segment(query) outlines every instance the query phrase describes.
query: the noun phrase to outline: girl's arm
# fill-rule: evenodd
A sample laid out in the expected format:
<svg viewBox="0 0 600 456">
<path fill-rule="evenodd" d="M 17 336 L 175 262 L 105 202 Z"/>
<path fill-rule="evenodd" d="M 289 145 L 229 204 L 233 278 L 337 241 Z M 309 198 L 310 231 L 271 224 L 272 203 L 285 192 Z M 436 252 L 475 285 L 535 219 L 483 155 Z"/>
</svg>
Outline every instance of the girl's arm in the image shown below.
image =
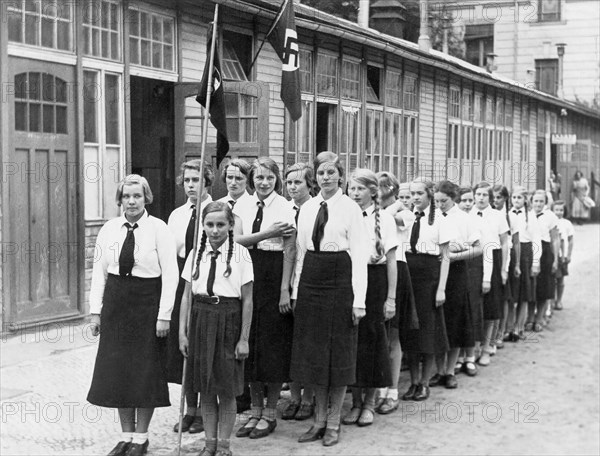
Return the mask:
<svg viewBox="0 0 600 456">
<path fill-rule="evenodd" d="M 510 258 L 508 244 L 508 233 L 504 233 L 500 235 L 502 262 L 501 274 L 502 278 L 502 284 L 506 284 L 508 277 L 508 263 Z"/>
<path fill-rule="evenodd" d="M 521 274 L 520 265 L 521 250 L 520 245 L 520 236 L 518 232 L 513 235 L 513 249 L 515 253 L 515 264 L 514 275 L 519 278 Z"/>
<path fill-rule="evenodd" d="M 574 237 L 575 236 L 572 235 L 568 236 L 568 247 L 567 262 L 570 262 L 574 245 Z"/>
<path fill-rule="evenodd" d="M 469 260 L 481 255 L 483 251 L 481 244 L 478 240 L 464 250 L 460 251 L 451 251 L 457 249 L 449 249 L 448 254 L 450 262 L 453 262 L 461 260 Z"/>
<path fill-rule="evenodd" d="M 252 298 L 253 294 L 253 281 L 242 285 L 241 293 L 242 291 L 242 328 L 240 333 L 240 337 L 235 349 L 235 355 L 237 360 L 243 360 L 247 358 L 249 353 L 249 348 L 248 343 L 252 318 L 253 308 L 253 302 Z"/>
<path fill-rule="evenodd" d="M 446 284 L 448 276 L 450 260 L 449 257 L 448 243 L 440 244 L 441 263 L 440 268 L 440 276 L 437 290 L 436 295 L 436 307 L 440 306 L 444 303 L 446 298 L 445 293 Z"/>
<path fill-rule="evenodd" d="M 292 235 L 284 238 L 284 245 L 283 256 L 284 254 L 282 280 L 280 290 L 280 298 L 279 305 L 280 313 L 284 314 L 292 311 L 292 308 L 290 300 L 290 289 L 292 272 L 295 266 L 296 254 L 296 235 L 294 231 Z"/>
<path fill-rule="evenodd" d="M 188 333 L 188 317 L 190 305 L 189 299 L 191 283 L 186 281 L 184 291 L 182 297 L 180 308 L 179 323 L 179 344 L 180 350 L 184 357 L 187 357 L 188 353 L 188 347 L 189 343 L 187 335 Z"/>
<path fill-rule="evenodd" d="M 552 268 L 552 272 L 555 273 L 558 267 L 558 262 L 561 250 L 560 245 L 561 243 L 560 234 L 557 226 L 556 226 L 550 230 L 551 245 L 554 258 Z"/>
<path fill-rule="evenodd" d="M 277 222 L 264 229 L 256 233 L 248 234 L 241 234 L 235 233 L 234 240 L 238 243 L 247 248 L 267 239 L 281 237 L 285 238 L 291 236 L 296 231 L 293 225 L 285 222 Z"/>
<path fill-rule="evenodd" d="M 396 248 L 392 248 L 386 254 L 386 264 L 388 284 L 387 298 L 384 306 L 385 318 L 386 320 L 391 319 L 395 315 L 396 307 L 396 294 L 397 278 L 398 276 L 397 271 Z"/>
</svg>

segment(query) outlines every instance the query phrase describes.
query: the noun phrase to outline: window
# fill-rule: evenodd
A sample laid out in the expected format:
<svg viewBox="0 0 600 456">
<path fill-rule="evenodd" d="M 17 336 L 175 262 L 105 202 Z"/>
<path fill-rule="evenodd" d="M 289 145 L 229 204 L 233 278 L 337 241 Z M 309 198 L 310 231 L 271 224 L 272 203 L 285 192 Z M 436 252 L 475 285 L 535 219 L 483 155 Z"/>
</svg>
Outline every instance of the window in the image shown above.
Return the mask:
<svg viewBox="0 0 600 456">
<path fill-rule="evenodd" d="M 513 143 L 512 145 L 513 137 L 513 133 L 510 131 L 506 131 L 505 133 L 504 131 L 505 138 L 504 142 L 505 144 L 505 148 L 504 152 L 505 154 L 504 159 L 508 161 L 512 161 L 512 153 Z"/>
<path fill-rule="evenodd" d="M 494 137 L 494 131 L 490 129 L 486 129 L 486 136 L 487 148 L 486 161 L 492 161 L 493 159 L 494 143 L 493 139 Z"/>
<path fill-rule="evenodd" d="M 256 96 L 240 93 L 231 93 L 225 93 L 225 108 L 227 120 L 227 131 L 229 142 L 250 143 L 258 142 L 258 101 Z"/>
<path fill-rule="evenodd" d="M 313 93 L 313 52 L 308 50 L 300 49 L 300 75 L 301 91 Z"/>
<path fill-rule="evenodd" d="M 234 48 L 230 40 L 223 40 L 222 66 L 223 76 L 225 80 L 248 81 L 247 76 Z"/>
<path fill-rule="evenodd" d="M 366 119 L 366 131 L 365 129 L 366 140 L 365 167 L 374 171 L 378 173 L 381 169 L 381 144 L 382 140 L 381 135 L 381 126 L 382 112 L 378 110 L 368 109 Z"/>
<path fill-rule="evenodd" d="M 401 162 L 401 170 L 400 174 L 402 183 L 413 179 L 417 171 L 415 165 L 417 146 L 417 116 L 404 115 L 403 134 L 402 136 L 403 140 L 403 144 L 405 153 L 402 157 Z"/>
<path fill-rule="evenodd" d="M 457 119 L 461 118 L 460 117 L 460 106 L 461 102 L 460 97 L 460 90 L 457 88 L 450 87 L 449 108 L 449 117 Z"/>
<path fill-rule="evenodd" d="M 384 130 L 385 142 L 383 170 L 388 170 L 397 176 L 400 176 L 399 157 L 402 150 L 401 143 L 401 138 L 402 116 L 400 113 L 392 112 L 387 111 L 385 117 L 385 123 Z"/>
<path fill-rule="evenodd" d="M 503 98 L 502 100 L 500 97 L 497 101 L 496 118 L 496 126 L 499 127 L 503 127 L 504 125 L 505 117 L 504 119 L 505 113 L 504 107 L 505 107 Z"/>
<path fill-rule="evenodd" d="M 511 100 L 506 100 L 505 109 L 505 127 L 508 128 L 512 129 L 513 127 L 513 104 Z"/>
<path fill-rule="evenodd" d="M 396 71 L 387 70 L 386 75 L 386 87 L 385 92 L 386 102 L 387 106 L 398 108 L 402 108 L 402 92 L 401 94 L 402 86 L 401 73 Z"/>
<path fill-rule="evenodd" d="M 538 18 L 539 22 L 553 22 L 561 20 L 561 5 L 560 7 L 561 0 L 538 0 Z"/>
<path fill-rule="evenodd" d="M 472 152 L 472 146 L 473 128 L 470 126 L 462 126 L 462 136 L 461 141 L 462 145 L 461 150 L 461 159 L 467 160 L 471 160 Z"/>
<path fill-rule="evenodd" d="M 130 44 L 130 63 L 152 68 L 173 71 L 175 70 L 175 39 L 174 35 L 175 29 L 175 21 L 173 17 L 169 17 L 153 13 L 146 12 L 135 9 L 130 9 L 128 16 L 130 23 L 129 46 Z"/>
<path fill-rule="evenodd" d="M 85 219 L 108 219 L 119 215 L 119 209 L 114 203 L 114 196 L 121 177 L 123 165 L 122 154 L 122 112 L 121 75 L 102 71 L 84 70 L 83 106 L 84 116 L 84 183 Z"/>
<path fill-rule="evenodd" d="M 475 160 L 480 160 L 482 159 L 483 137 L 483 129 L 480 127 L 476 127 L 475 129 L 474 144 L 474 150 L 473 154 Z"/>
<path fill-rule="evenodd" d="M 67 51 L 73 51 L 73 10 L 75 3 L 69 0 L 44 1 L 14 0 L 7 3 L 1 7 L 6 9 L 6 13 L 8 24 L 8 37 L 9 41 Z"/>
<path fill-rule="evenodd" d="M 15 130 L 19 131 L 58 134 L 67 134 L 67 85 L 65 81 L 48 73 L 30 72 L 15 75 Z"/>
<path fill-rule="evenodd" d="M 474 120 L 477 122 L 483 123 L 484 119 L 483 102 L 483 96 L 480 94 L 476 94 L 474 100 Z"/>
<path fill-rule="evenodd" d="M 529 106 L 527 105 L 523 105 L 522 109 L 522 113 L 521 126 L 522 130 L 525 131 L 529 132 L 530 126 L 530 121 Z"/>
<path fill-rule="evenodd" d="M 252 41 L 251 36 L 237 33 L 225 30 L 223 34 L 222 46 L 223 50 L 222 55 L 222 67 L 224 79 L 243 81 L 251 80 L 251 72 L 250 65 L 253 57 L 252 48 Z"/>
<path fill-rule="evenodd" d="M 338 61 L 337 57 L 324 54 L 319 54 L 317 60 L 317 69 L 316 73 L 317 81 L 317 91 L 318 95 L 330 96 L 333 97 L 337 96 L 338 85 L 338 69 L 337 65 Z"/>
<path fill-rule="evenodd" d="M 554 95 L 557 95 L 558 81 L 558 59 L 539 59 L 535 60 L 536 80 L 536 88 L 541 91 Z"/>
<path fill-rule="evenodd" d="M 367 92 L 366 94 L 367 102 L 378 103 L 380 102 L 380 68 L 368 65 L 367 68 L 367 86 L 366 88 Z"/>
<path fill-rule="evenodd" d="M 418 84 L 416 76 L 409 75 L 405 75 L 404 82 L 404 109 L 414 111 L 418 111 L 419 107 L 418 94 Z"/>
<path fill-rule="evenodd" d="M 356 100 L 360 98 L 360 71 L 359 63 L 345 60 L 342 63 L 342 68 L 341 95 L 343 98 L 354 99 Z"/>
<path fill-rule="evenodd" d="M 302 101 L 302 116 L 298 121 L 292 122 L 290 116 L 286 116 L 286 126 L 287 130 L 286 141 L 286 166 L 288 167 L 300 162 L 308 163 L 311 159 L 312 155 L 313 133 L 312 122 L 312 108 L 314 104 L 312 101 Z"/>
<path fill-rule="evenodd" d="M 459 141 L 460 125 L 454 124 L 449 124 L 448 129 L 447 155 L 448 158 L 455 159 L 459 158 L 460 143 Z"/>
<path fill-rule="evenodd" d="M 103 0 L 86 0 L 83 9 L 83 53 L 87 55 L 115 60 L 120 60 L 120 5 L 111 1 Z"/>
<path fill-rule="evenodd" d="M 359 138 L 360 130 L 359 126 L 360 122 L 360 108 L 353 106 L 342 106 L 341 115 L 342 131 L 340 149 L 340 157 L 345 167 L 345 173 L 347 177 L 350 172 L 358 167 L 358 160 Z"/>
<path fill-rule="evenodd" d="M 463 94 L 463 109 L 462 116 L 463 120 L 470 121 L 474 121 L 473 98 L 473 94 L 469 91 L 465 91 Z"/>
<path fill-rule="evenodd" d="M 492 126 L 494 125 L 495 115 L 495 99 L 489 98 L 488 97 L 486 104 L 486 114 L 485 121 L 487 125 Z"/>
<path fill-rule="evenodd" d="M 494 28 L 493 24 L 482 24 L 480 25 L 466 25 L 464 38 L 466 50 L 465 60 L 476 66 L 485 67 L 487 63 L 487 54 L 493 53 L 494 47 Z"/>
</svg>

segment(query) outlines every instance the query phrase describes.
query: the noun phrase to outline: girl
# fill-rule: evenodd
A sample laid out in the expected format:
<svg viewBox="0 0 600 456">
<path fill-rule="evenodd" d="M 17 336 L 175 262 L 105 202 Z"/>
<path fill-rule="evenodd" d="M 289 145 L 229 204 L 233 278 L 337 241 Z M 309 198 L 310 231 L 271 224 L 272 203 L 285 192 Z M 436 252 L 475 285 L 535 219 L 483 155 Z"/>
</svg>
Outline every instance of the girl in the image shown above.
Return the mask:
<svg viewBox="0 0 600 456">
<path fill-rule="evenodd" d="M 181 173 L 177 178 L 177 183 L 182 185 L 188 199 L 186 203 L 173 211 L 168 220 L 168 225 L 175 239 L 179 271 L 181 275 L 187 257 L 193 246 L 196 217 L 197 212 L 201 214 L 203 209 L 212 199 L 207 190 L 213 184 L 214 174 L 209 164 L 204 163 L 204 188 L 200 189 L 200 160 L 191 160 L 181 164 Z M 171 318 L 172 322 L 168 338 L 167 367 L 167 380 L 171 383 L 181 384 L 183 369 L 183 358 L 179 349 L 179 317 L 181 301 L 186 281 L 180 277 Z M 196 393 L 189 391 L 185 393 L 187 410 L 182 422 L 182 432 L 199 433 L 203 431 L 202 417 L 198 405 L 198 398 Z M 174 425 L 174 432 L 178 432 L 179 422 Z M 196 209 L 200 201 L 200 209 Z"/>
<path fill-rule="evenodd" d="M 418 329 L 418 321 L 410 277 L 403 245 L 409 245 L 409 228 L 416 218 L 410 209 L 411 205 L 409 184 L 399 184 L 393 173 L 381 172 L 377 174 L 379 185 L 379 193 L 382 207 L 393 217 L 396 224 L 396 236 L 399 247 L 396 251 L 398 274 L 396 292 L 396 315 L 385 323 L 389 342 L 389 351 L 392 379 L 391 387 L 380 389 L 379 394 L 380 401 L 375 410 L 378 414 L 388 414 L 394 412 L 399 406 L 398 385 L 400 376 L 402 359 L 401 340 L 403 345 L 407 332 L 411 329 Z M 400 195 L 396 201 L 396 194 Z"/>
<path fill-rule="evenodd" d="M 480 242 L 481 235 L 468 216 L 455 205 L 458 190 L 457 186 L 449 181 L 442 181 L 437 186 L 435 193 L 435 205 L 441 212 L 440 231 L 450 231 L 449 257 L 450 263 L 444 308 L 444 314 L 450 350 L 446 353 L 446 365 L 444 370 L 444 355 L 439 353 L 437 357 L 438 367 L 438 374 L 445 375 L 443 382 L 447 388 L 454 388 L 458 386 L 454 372 L 460 349 L 464 348 L 470 352 L 465 359 L 466 368 L 469 375 L 476 375 L 475 359 L 473 354 L 476 338 L 476 329 L 472 317 L 473 313 L 471 306 L 475 304 L 470 301 L 469 288 L 469 278 L 467 261 L 482 254 L 482 248 Z"/>
<path fill-rule="evenodd" d="M 430 393 L 429 384 L 434 365 L 435 355 L 446 353 L 448 346 L 443 306 L 446 298 L 445 291 L 449 268 L 448 244 L 452 236 L 452 230 L 441 232 L 439 220 L 442 216 L 434 207 L 433 183 L 418 177 L 409 185 L 414 206 L 415 220 L 411 227 L 409 244 L 406 251 L 406 258 L 410 273 L 419 324 L 418 329 L 410 329 L 407 333 L 404 348 L 409 360 L 411 386 L 403 396 L 403 400 L 411 400 L 422 401 L 427 399 Z M 423 368 L 420 374 L 420 359 L 423 358 Z"/>
<path fill-rule="evenodd" d="M 323 446 L 330 446 L 339 443 L 340 416 L 347 385 L 356 383 L 357 324 L 365 314 L 365 302 L 367 286 L 367 264 L 370 253 L 368 243 L 363 241 L 369 237 L 364 226 L 360 209 L 350 198 L 342 194 L 340 187 L 343 175 L 343 168 L 336 153 L 326 151 L 318 154 L 314 162 L 320 193 L 303 205 L 298 222 L 298 252 L 292 298 L 297 298 L 295 305 L 291 375 L 292 379 L 305 385 L 313 385 L 316 401 L 314 425 L 299 438 L 299 442 L 308 442 L 323 438 Z"/>
<path fill-rule="evenodd" d="M 572 209 L 571 209 L 573 221 L 580 225 L 586 220 L 590 218 L 590 208 L 584 203 L 589 196 L 589 184 L 587 180 L 583 175 L 581 171 L 577 171 L 574 176 L 572 184 L 571 197 Z"/>
<path fill-rule="evenodd" d="M 555 278 L 554 274 L 557 270 L 560 247 L 560 235 L 558 229 L 558 217 L 550 210 L 545 208 L 548 201 L 546 192 L 543 190 L 536 190 L 532 197 L 532 206 L 536 216 L 540 229 L 542 251 L 540 261 L 540 271 L 535 280 L 535 293 L 532 300 L 528 305 L 528 315 L 525 330 L 539 332 L 543 330 L 543 323 L 549 303 L 555 296 Z"/>
<path fill-rule="evenodd" d="M 251 195 L 247 192 L 248 180 L 251 168 L 249 163 L 242 159 L 233 159 L 222 169 L 221 178 L 227 188 L 227 194 L 218 201 L 227 202 L 235 215 L 239 210 L 239 208 L 244 207 L 251 203 Z"/>
<path fill-rule="evenodd" d="M 483 301 L 484 335 L 482 352 L 477 364 L 484 366 L 490 365 L 490 357 L 493 353 L 495 337 L 503 311 L 505 296 L 504 288 L 508 277 L 508 266 L 509 254 L 508 237 L 510 230 L 506 217 L 500 212 L 492 209 L 489 202 L 493 200 L 492 187 L 486 182 L 482 182 L 475 187 L 475 209 L 471 212 L 482 221 L 484 241 L 483 245 L 484 275 L 482 289 L 484 294 Z"/>
<path fill-rule="evenodd" d="M 378 182 L 375 173 L 366 169 L 356 169 L 351 176 L 347 193 L 359 206 L 362 211 L 364 225 L 370 236 L 369 241 L 371 255 L 368 266 L 368 281 L 366 299 L 366 316 L 359 322 L 358 333 L 357 362 L 356 373 L 357 380 L 352 388 L 353 404 L 351 411 L 343 420 L 343 424 L 357 424 L 361 426 L 372 425 L 374 418 L 376 387 L 386 387 L 393 385 L 388 350 L 388 340 L 384 323 L 395 315 L 396 307 L 396 288 L 397 276 L 396 249 L 398 244 L 394 219 L 389 213 L 381 210 L 378 199 Z"/>
<path fill-rule="evenodd" d="M 295 219 L 297 223 L 301 206 L 313 196 L 316 185 L 314 178 L 313 168 L 303 163 L 298 163 L 289 167 L 285 175 L 287 192 L 292 199 L 290 202 L 295 213 Z M 282 413 L 282 419 L 287 420 L 305 420 L 311 417 L 314 412 L 313 400 L 314 392 L 311 387 L 305 385 L 302 394 L 302 385 L 297 382 L 290 382 L 290 386 L 291 400 Z"/>
<path fill-rule="evenodd" d="M 123 215 L 109 221 L 101 228 L 96 241 L 98 251 L 105 253 L 94 263 L 90 294 L 91 328 L 94 335 L 101 334 L 91 387 L 87 399 L 90 403 L 103 407 L 118 408 L 123 437 L 110 454 L 119 455 L 141 455 L 146 453 L 149 444 L 148 429 L 155 407 L 165 407 L 170 405 L 165 369 L 166 339 L 178 281 L 175 242 L 165 222 L 148 214 L 144 206 L 153 202 L 153 196 L 146 178 L 133 174 L 125 177 L 118 185 L 116 196 L 117 205 L 123 207 Z"/>
<path fill-rule="evenodd" d="M 460 187 L 458 190 L 458 208 L 467 213 L 471 213 L 471 211 L 474 205 L 474 198 L 473 189 L 470 187 Z"/>
<path fill-rule="evenodd" d="M 564 277 L 568 275 L 568 264 L 570 263 L 574 244 L 574 229 L 572 224 L 567 218 L 567 212 L 566 204 L 563 200 L 554 201 L 553 210 L 558 218 L 558 226 L 560 234 L 560 249 L 558 267 L 556 274 L 556 302 L 554 308 L 556 310 L 563 310 L 562 299 L 564 291 Z"/>
<path fill-rule="evenodd" d="M 537 276 L 540 270 L 541 247 L 540 230 L 536 215 L 529 207 L 527 192 L 524 187 L 518 186 L 513 188 L 511 197 L 512 205 L 512 212 L 516 217 L 517 222 L 520 226 L 519 235 L 521 253 L 520 260 L 520 277 L 511 276 L 511 288 L 513 303 L 508 305 L 507 328 L 509 332 L 509 340 L 515 342 L 525 338 L 524 327 L 527 311 L 528 302 L 534 298 L 531 278 Z M 513 302 L 517 304 L 516 315 Z"/>
<path fill-rule="evenodd" d="M 249 354 L 248 339 L 252 316 L 253 272 L 252 261 L 246 249 L 233 241 L 233 231 L 234 219 L 233 214 L 227 203 L 214 202 L 207 205 L 202 213 L 203 230 L 196 258 L 188 257 L 183 275 L 186 281 L 185 290 L 181 308 L 179 337 L 181 353 L 188 358 L 186 382 L 192 391 L 199 392 L 205 431 L 205 448 L 201 451 L 200 456 L 231 456 L 230 439 L 236 419 L 236 396 L 242 393 L 244 385 L 244 361 Z M 187 300 L 190 286 L 193 294 L 192 304 Z M 192 308 L 189 325 L 187 319 L 190 304 Z"/>
<path fill-rule="evenodd" d="M 295 258 L 295 228 L 294 212 L 285 198 L 280 195 L 283 185 L 277 164 L 270 157 L 261 157 L 253 163 L 249 177 L 250 188 L 255 191 L 252 205 L 240 209 L 239 213 L 243 224 L 243 234 L 235 239 L 248 248 L 253 261 L 254 273 L 253 317 L 250 335 L 250 353 L 246 367 L 246 375 L 249 382 L 252 400 L 251 417 L 248 422 L 237 431 L 236 437 L 264 438 L 277 427 L 276 408 L 283 382 L 289 381 L 289 369 L 291 353 L 293 323 L 290 300 L 290 280 Z M 273 237 L 263 227 L 269 227 L 276 223 L 291 227 L 291 235 L 284 237 Z M 263 410 L 265 385 L 267 393 L 267 404 Z"/>
</svg>

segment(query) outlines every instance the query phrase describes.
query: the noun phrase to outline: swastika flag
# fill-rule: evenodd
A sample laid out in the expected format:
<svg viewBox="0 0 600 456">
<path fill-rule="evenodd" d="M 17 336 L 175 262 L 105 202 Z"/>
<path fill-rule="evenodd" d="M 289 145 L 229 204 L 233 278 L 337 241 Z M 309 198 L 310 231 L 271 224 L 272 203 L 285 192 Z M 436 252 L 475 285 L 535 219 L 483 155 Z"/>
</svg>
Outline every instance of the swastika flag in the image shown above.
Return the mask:
<svg viewBox="0 0 600 456">
<path fill-rule="evenodd" d="M 295 24 L 294 8 L 294 4 L 293 0 L 284 0 L 280 14 L 278 14 L 267 36 L 282 62 L 281 98 L 288 110 L 293 121 L 297 120 L 301 117 L 302 109 L 301 105 L 300 78 L 299 66 L 300 66 L 298 41 Z"/>
</svg>

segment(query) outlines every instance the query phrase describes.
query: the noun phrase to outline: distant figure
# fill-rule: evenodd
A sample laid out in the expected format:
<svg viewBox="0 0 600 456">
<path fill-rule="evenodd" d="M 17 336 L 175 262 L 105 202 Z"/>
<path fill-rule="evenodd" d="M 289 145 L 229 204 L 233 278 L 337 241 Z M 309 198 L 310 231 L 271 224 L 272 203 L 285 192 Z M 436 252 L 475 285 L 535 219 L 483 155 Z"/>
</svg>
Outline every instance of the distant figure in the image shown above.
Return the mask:
<svg viewBox="0 0 600 456">
<path fill-rule="evenodd" d="M 585 200 L 589 195 L 589 185 L 587 179 L 583 175 L 581 171 L 577 171 L 574 176 L 571 192 L 572 204 L 572 218 L 577 224 L 581 225 L 584 219 L 589 219 L 590 215 L 589 207 L 585 205 Z"/>
<path fill-rule="evenodd" d="M 550 189 L 551 196 L 553 201 L 560 199 L 561 190 L 562 178 L 560 174 L 555 174 L 555 172 L 551 170 L 550 176 L 548 180 Z"/>
</svg>

